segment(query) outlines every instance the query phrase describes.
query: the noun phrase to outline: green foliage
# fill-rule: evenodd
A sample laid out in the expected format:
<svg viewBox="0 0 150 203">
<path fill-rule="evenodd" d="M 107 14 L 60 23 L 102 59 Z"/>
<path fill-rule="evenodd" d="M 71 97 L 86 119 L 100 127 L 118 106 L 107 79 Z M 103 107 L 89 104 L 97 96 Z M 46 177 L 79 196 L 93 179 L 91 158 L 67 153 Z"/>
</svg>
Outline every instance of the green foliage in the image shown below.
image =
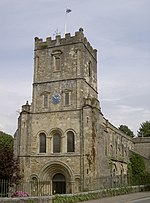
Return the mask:
<svg viewBox="0 0 150 203">
<path fill-rule="evenodd" d="M 140 155 L 133 153 L 132 153 L 130 157 L 130 164 L 128 164 L 128 176 L 130 180 L 130 182 L 132 185 L 136 185 L 145 184 L 149 183 L 150 179 L 148 172 L 147 172 L 144 160 Z"/>
<path fill-rule="evenodd" d="M 146 173 L 146 169 L 144 160 L 140 155 L 136 154 L 132 154 L 130 158 L 132 173 L 133 177 L 135 175 L 144 176 Z"/>
<path fill-rule="evenodd" d="M 12 183 L 19 179 L 19 173 L 17 160 L 15 160 L 13 153 L 13 138 L 12 136 L 5 133 L 1 131 L 0 132 L 0 180 L 8 180 Z"/>
<path fill-rule="evenodd" d="M 27 203 L 34 203 L 36 202 L 32 199 L 29 199 Z"/>
<path fill-rule="evenodd" d="M 11 175 L 11 173 L 14 161 L 13 160 L 13 151 L 7 148 L 3 149 L 5 148 L 1 148 L 0 151 L 0 179 L 3 180 L 1 179 L 6 179 L 8 180 Z"/>
<path fill-rule="evenodd" d="M 150 137 L 150 121 L 146 121 L 142 123 L 141 122 L 140 127 L 138 132 L 138 136 L 143 137 Z"/>
<path fill-rule="evenodd" d="M 12 149 L 13 147 L 13 137 L 12 136 L 1 131 L 0 132 L 0 148 L 7 148 Z"/>
<path fill-rule="evenodd" d="M 119 131 L 120 130 L 127 135 L 131 137 L 133 137 L 134 136 L 133 131 L 132 131 L 127 127 L 129 126 L 124 125 L 120 125 L 119 127 Z"/>
<path fill-rule="evenodd" d="M 91 200 L 98 199 L 102 197 L 115 196 L 115 195 L 126 194 L 132 192 L 132 187 L 122 187 L 120 188 L 114 188 L 106 189 L 95 192 L 88 192 L 81 194 L 76 194 L 68 196 L 69 195 L 55 195 L 54 200 L 53 198 L 53 203 L 70 203 L 86 201 Z"/>
</svg>

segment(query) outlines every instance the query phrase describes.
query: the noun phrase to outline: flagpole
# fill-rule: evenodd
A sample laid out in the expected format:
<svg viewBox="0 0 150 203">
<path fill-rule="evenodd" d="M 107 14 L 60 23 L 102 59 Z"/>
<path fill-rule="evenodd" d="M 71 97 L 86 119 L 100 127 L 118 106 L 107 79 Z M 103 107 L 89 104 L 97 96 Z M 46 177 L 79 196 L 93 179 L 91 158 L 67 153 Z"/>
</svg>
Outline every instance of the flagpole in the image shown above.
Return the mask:
<svg viewBox="0 0 150 203">
<path fill-rule="evenodd" d="M 67 16 L 72 10 L 68 8 L 66 8 L 65 17 L 65 35 L 67 31 Z"/>
<path fill-rule="evenodd" d="M 66 4 L 65 17 L 65 35 L 67 31 L 67 9 L 69 4 L 69 0 L 66 0 Z"/>
<path fill-rule="evenodd" d="M 65 33 L 66 35 L 67 23 L 67 14 L 65 10 Z"/>
</svg>

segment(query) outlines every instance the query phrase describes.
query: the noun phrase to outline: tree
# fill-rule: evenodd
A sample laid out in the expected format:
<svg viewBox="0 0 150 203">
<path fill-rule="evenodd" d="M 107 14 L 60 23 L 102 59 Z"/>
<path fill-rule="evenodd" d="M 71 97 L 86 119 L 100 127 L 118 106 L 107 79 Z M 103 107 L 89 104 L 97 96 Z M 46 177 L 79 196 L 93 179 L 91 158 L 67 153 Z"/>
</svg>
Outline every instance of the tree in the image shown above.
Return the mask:
<svg viewBox="0 0 150 203">
<path fill-rule="evenodd" d="M 13 151 L 13 138 L 12 136 L 5 133 L 1 131 L 0 132 L 0 180 L 9 180 L 11 182 L 15 182 L 19 177 L 19 173 L 17 160 L 14 158 Z"/>
<path fill-rule="evenodd" d="M 0 150 L 2 148 L 6 148 L 13 149 L 13 137 L 12 136 L 1 131 L 0 132 Z"/>
<path fill-rule="evenodd" d="M 142 176 L 146 175 L 146 169 L 144 160 L 140 155 L 133 153 L 130 158 L 131 165 L 132 169 L 132 175 L 135 176 Z"/>
<path fill-rule="evenodd" d="M 134 136 L 133 131 L 132 131 L 127 127 L 129 126 L 124 125 L 120 125 L 119 127 L 119 131 L 120 130 L 127 135 L 131 137 L 133 137 Z"/>
<path fill-rule="evenodd" d="M 147 170 L 146 167 L 144 159 L 140 155 L 135 153 L 131 153 L 130 158 L 130 163 L 128 165 L 128 174 L 130 177 L 131 184 L 135 185 L 140 184 L 144 184 L 149 183 L 149 178 L 150 178 Z"/>
<path fill-rule="evenodd" d="M 150 121 L 146 121 L 142 123 L 141 122 L 140 127 L 138 132 L 138 136 L 141 137 L 150 137 Z"/>
</svg>

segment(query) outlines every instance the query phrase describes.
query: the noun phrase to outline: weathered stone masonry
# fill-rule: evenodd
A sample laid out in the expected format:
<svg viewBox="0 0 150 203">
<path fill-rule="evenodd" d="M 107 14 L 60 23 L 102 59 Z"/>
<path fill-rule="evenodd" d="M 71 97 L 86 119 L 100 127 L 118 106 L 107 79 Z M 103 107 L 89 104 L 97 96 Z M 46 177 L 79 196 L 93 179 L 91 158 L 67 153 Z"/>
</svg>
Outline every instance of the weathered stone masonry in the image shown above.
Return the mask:
<svg viewBox="0 0 150 203">
<path fill-rule="evenodd" d="M 103 183 L 98 180 L 103 177 L 111 177 L 116 175 L 125 176 L 127 173 L 127 164 L 129 160 L 128 156 L 129 150 L 133 149 L 133 140 L 122 133 L 105 119 L 102 115 L 98 98 L 97 85 L 97 52 L 89 43 L 83 33 L 83 29 L 81 27 L 74 37 L 67 33 L 63 39 L 58 35 L 54 40 L 49 37 L 44 41 L 36 37 L 35 39 L 34 62 L 34 72 L 32 102 L 30 106 L 27 102 L 22 108 L 18 121 L 18 129 L 15 135 L 15 155 L 19 157 L 21 174 L 24 181 L 49 181 L 49 189 L 44 190 L 45 194 L 66 193 L 73 193 L 85 190 L 90 188 L 92 183 L 96 190 Z"/>
</svg>

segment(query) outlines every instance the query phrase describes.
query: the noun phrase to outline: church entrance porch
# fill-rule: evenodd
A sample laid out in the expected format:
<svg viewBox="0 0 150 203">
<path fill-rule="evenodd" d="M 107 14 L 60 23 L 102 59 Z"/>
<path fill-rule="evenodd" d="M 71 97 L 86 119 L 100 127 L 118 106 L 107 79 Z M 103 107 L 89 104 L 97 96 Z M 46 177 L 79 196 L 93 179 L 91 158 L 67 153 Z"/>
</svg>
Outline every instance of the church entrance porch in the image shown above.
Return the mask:
<svg viewBox="0 0 150 203">
<path fill-rule="evenodd" d="M 50 162 L 46 164 L 44 168 L 39 175 L 39 177 L 40 181 L 49 182 L 49 195 L 58 194 L 64 194 L 73 193 L 74 191 L 73 181 L 74 179 L 72 171 L 68 165 L 62 162 L 58 161 L 56 162 Z"/>
</svg>

